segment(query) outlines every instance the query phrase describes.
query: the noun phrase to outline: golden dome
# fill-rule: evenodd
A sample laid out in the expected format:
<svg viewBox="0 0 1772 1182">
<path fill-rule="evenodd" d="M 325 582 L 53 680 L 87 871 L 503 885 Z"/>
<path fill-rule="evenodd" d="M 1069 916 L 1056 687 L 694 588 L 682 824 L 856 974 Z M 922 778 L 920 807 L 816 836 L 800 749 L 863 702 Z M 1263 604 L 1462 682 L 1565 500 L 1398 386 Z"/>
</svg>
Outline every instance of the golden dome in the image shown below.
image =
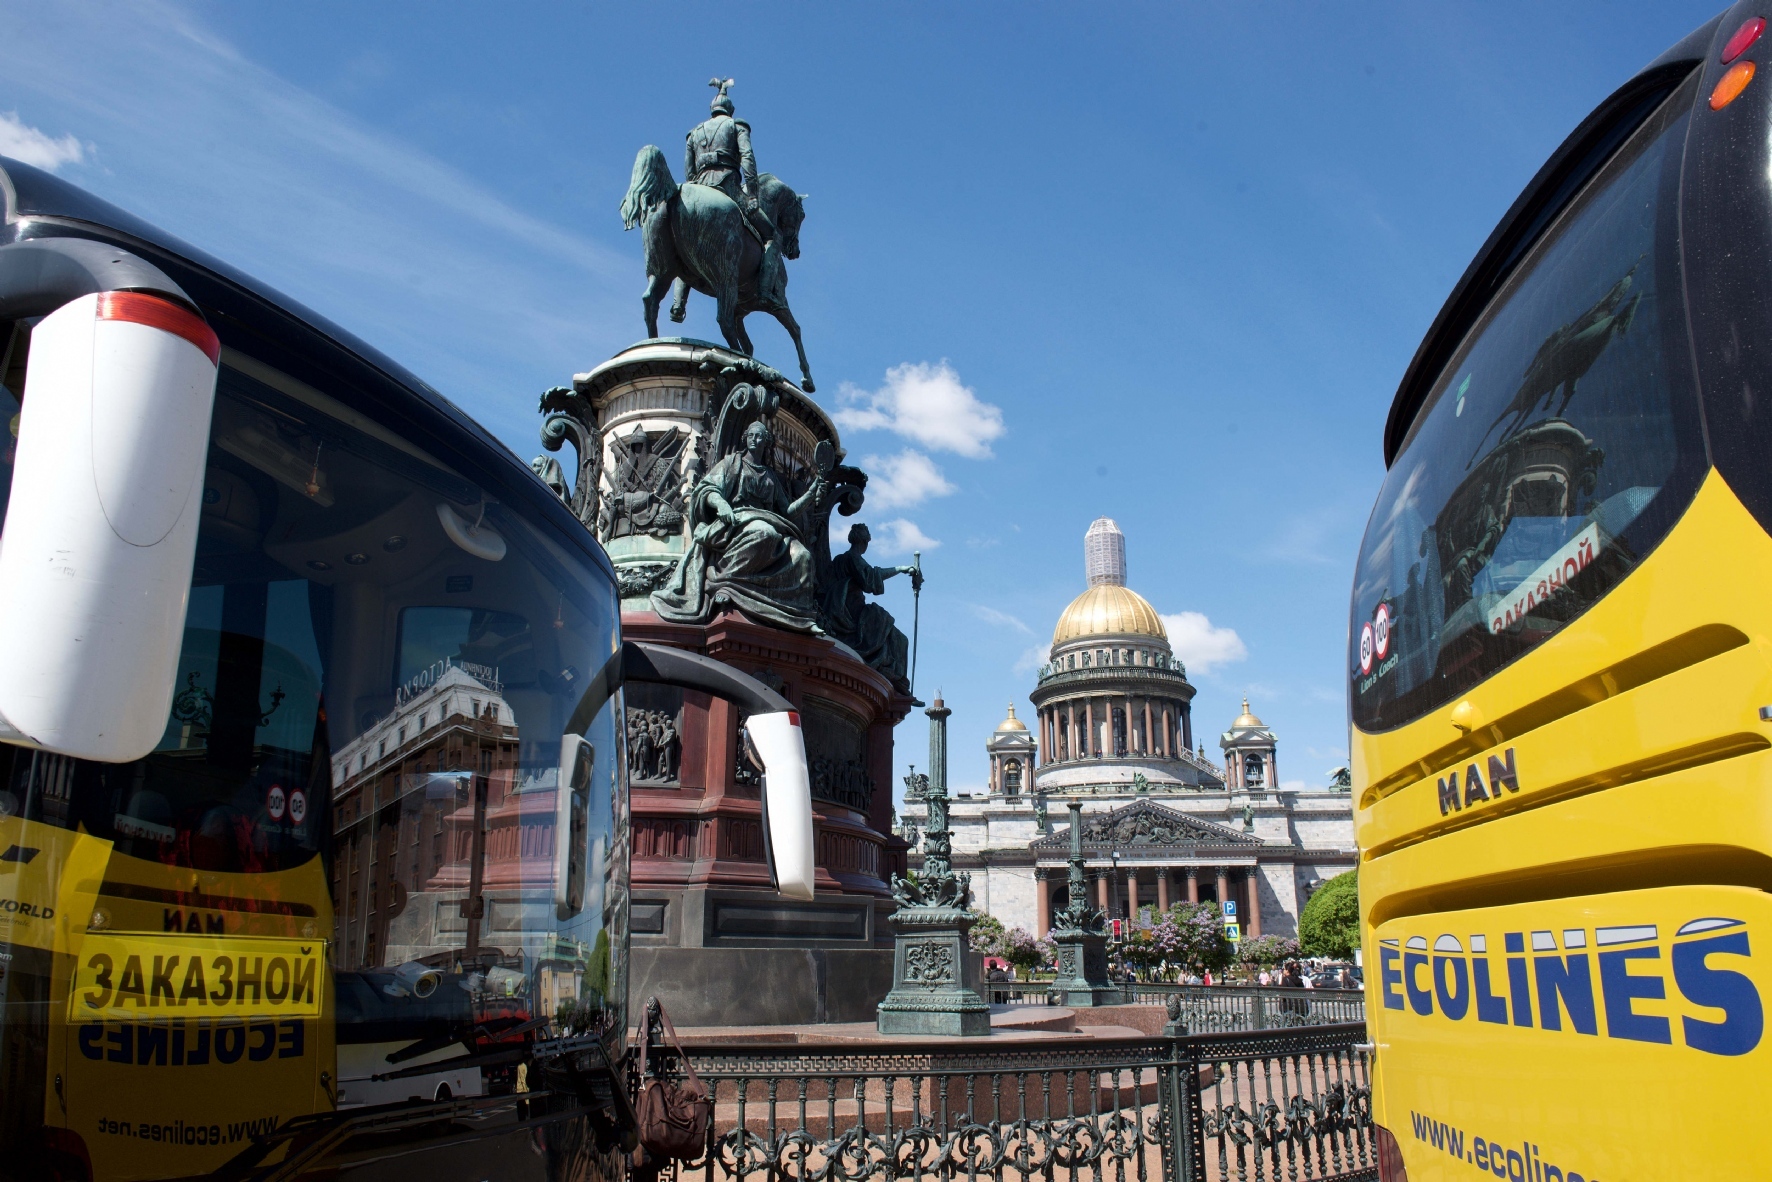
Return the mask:
<svg viewBox="0 0 1772 1182">
<path fill-rule="evenodd" d="M 1262 728 L 1266 725 L 1256 716 L 1250 712 L 1248 701 L 1245 695 L 1242 702 L 1242 713 L 1232 722 L 1232 730 L 1247 727 Z"/>
<path fill-rule="evenodd" d="M 1148 636 L 1167 642 L 1166 632 L 1158 615 L 1145 599 L 1125 586 L 1113 583 L 1102 583 L 1091 587 L 1072 601 L 1062 614 L 1055 629 L 1052 642 L 1054 646 L 1092 635 L 1127 634 Z"/>
<path fill-rule="evenodd" d="M 1008 708 L 1008 716 L 996 729 L 996 733 L 1017 732 L 1026 733 L 1028 729 L 1024 723 L 1015 716 L 1015 708 L 1011 703 Z"/>
</svg>

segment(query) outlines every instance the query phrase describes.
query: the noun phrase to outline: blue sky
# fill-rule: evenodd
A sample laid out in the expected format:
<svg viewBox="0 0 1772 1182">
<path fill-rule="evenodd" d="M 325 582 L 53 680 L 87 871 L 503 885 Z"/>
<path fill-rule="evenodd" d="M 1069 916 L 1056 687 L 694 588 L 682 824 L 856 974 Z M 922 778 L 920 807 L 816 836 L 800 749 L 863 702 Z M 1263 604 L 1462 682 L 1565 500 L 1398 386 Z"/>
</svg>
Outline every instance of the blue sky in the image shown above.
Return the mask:
<svg viewBox="0 0 1772 1182">
<path fill-rule="evenodd" d="M 11 3 L 0 44 L 0 152 L 24 155 L 257 275 L 377 344 L 451 396 L 525 457 L 537 453 L 535 396 L 642 337 L 640 244 L 616 216 L 637 148 L 656 142 L 678 168 L 682 133 L 705 113 L 710 75 L 735 76 L 738 112 L 752 123 L 759 164 L 811 196 L 790 292 L 824 404 L 844 418 L 851 457 L 870 457 L 875 553 L 922 538 L 925 570 L 919 684 L 954 707 L 951 780 L 962 788 L 984 781 L 983 742 L 1010 700 L 1021 706 L 1057 614 L 1083 588 L 1081 537 L 1094 516 L 1112 515 L 1127 533 L 1131 584 L 1168 617 L 1197 688 L 1196 733 L 1212 741 L 1245 695 L 1279 735 L 1281 778 L 1317 783 L 1346 756 L 1343 653 L 1353 553 L 1382 475 L 1379 432 L 1402 368 L 1469 258 L 1546 155 L 1612 88 L 1716 10 L 1711 4 L 964 5 L 196 4 Z M 751 319 L 760 357 L 792 373 L 792 346 L 773 322 Z M 899 730 L 899 763 L 924 762 L 924 726 L 917 716 Z M 687 334 L 718 339 L 708 300 L 695 298 Z M 909 588 L 897 580 L 885 602 L 908 623 Z"/>
</svg>

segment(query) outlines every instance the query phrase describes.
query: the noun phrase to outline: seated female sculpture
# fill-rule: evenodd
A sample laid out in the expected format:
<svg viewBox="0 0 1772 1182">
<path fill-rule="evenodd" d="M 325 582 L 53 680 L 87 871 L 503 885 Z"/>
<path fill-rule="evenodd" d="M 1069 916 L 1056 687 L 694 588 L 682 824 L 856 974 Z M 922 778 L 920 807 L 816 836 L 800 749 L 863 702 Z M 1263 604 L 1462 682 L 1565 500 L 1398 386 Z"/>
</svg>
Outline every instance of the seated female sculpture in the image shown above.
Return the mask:
<svg viewBox="0 0 1772 1182">
<path fill-rule="evenodd" d="M 779 476 L 766 463 L 775 438 L 767 423 L 757 420 L 743 432 L 743 449 L 723 457 L 691 491 L 688 517 L 693 524 L 692 540 L 666 587 L 651 594 L 652 603 L 662 620 L 703 625 L 729 606 L 757 621 L 802 632 L 817 632 L 813 556 L 801 537 L 800 514 L 825 494 L 826 482 L 818 477 L 800 497 L 790 502 Z"/>
</svg>

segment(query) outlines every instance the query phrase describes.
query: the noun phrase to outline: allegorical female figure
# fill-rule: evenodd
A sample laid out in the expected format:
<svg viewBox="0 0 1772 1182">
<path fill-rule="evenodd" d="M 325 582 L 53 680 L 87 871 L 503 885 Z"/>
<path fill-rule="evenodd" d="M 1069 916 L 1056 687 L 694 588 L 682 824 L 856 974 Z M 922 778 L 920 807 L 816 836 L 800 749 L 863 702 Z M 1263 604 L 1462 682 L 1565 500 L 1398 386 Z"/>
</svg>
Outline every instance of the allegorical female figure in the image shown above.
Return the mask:
<svg viewBox="0 0 1772 1182">
<path fill-rule="evenodd" d="M 695 527 L 690 545 L 666 587 L 651 594 L 652 605 L 663 620 L 701 625 L 729 606 L 762 623 L 803 632 L 817 631 L 813 556 L 801 537 L 799 519 L 804 510 L 824 494 L 826 482 L 818 477 L 800 497 L 791 501 L 779 477 L 766 463 L 775 439 L 767 424 L 758 419 L 744 431 L 743 449 L 723 457 L 691 491 L 689 516 Z"/>
</svg>

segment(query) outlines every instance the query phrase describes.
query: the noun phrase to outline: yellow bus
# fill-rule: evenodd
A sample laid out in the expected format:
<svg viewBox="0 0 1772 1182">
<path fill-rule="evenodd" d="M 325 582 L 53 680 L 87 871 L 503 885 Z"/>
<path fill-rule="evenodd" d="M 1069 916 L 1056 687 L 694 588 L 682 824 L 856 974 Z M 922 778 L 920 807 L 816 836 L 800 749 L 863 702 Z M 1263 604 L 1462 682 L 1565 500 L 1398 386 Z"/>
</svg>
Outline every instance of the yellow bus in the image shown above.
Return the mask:
<svg viewBox="0 0 1772 1182">
<path fill-rule="evenodd" d="M 1741 1176 L 1765 1163 L 1772 1132 L 1759 1111 L 1769 1062 L 1765 1005 L 1772 974 L 1772 500 L 1772 80 L 1753 77 L 1772 47 L 1760 9 L 1739 5 L 1698 30 L 1622 87 L 1570 136 L 1509 211 L 1448 299 L 1401 382 L 1384 434 L 1387 474 L 1359 553 L 1350 611 L 1350 711 L 1375 1118 L 1385 1182 L 1494 1177 L 1533 1182 Z"/>
<path fill-rule="evenodd" d="M 42 171 L 3 158 L 0 165 L 0 743 L 0 1181 L 338 1177 L 435 1182 L 616 1177 L 635 1128 L 626 1086 L 629 827 L 621 687 L 630 680 L 684 686 L 737 701 L 764 785 L 757 804 L 773 875 L 783 892 L 810 899 L 814 848 L 804 746 L 789 702 L 750 677 L 696 654 L 623 641 L 614 569 L 590 532 L 538 475 L 427 385 L 342 331 L 236 271 Z"/>
</svg>

